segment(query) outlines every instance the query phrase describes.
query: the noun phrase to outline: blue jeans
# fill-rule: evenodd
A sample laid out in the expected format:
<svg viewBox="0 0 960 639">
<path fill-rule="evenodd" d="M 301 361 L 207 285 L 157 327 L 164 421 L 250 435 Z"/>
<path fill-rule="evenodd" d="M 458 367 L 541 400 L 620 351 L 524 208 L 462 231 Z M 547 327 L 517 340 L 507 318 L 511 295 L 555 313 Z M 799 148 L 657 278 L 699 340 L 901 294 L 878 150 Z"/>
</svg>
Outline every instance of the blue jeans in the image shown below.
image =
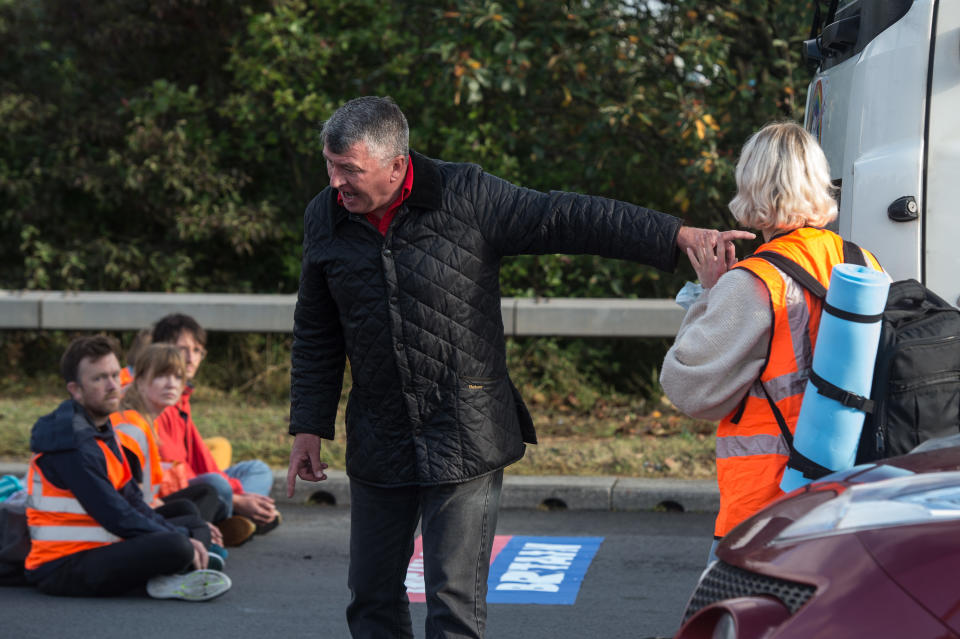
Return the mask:
<svg viewBox="0 0 960 639">
<path fill-rule="evenodd" d="M 237 479 L 241 482 L 244 492 L 265 495 L 270 495 L 273 483 L 273 473 L 269 466 L 259 460 L 249 460 L 235 464 L 224 471 L 227 476 Z M 223 506 L 227 517 L 233 516 L 233 491 L 229 481 L 217 473 L 205 473 L 190 480 L 189 485 L 206 484 L 213 486 L 217 492 L 218 499 Z"/>
<path fill-rule="evenodd" d="M 421 527 L 427 607 L 426 638 L 457 637 L 482 638 L 485 629 L 487 582 L 491 552 L 497 521 L 503 474 L 501 470 L 460 484 L 382 488 L 351 480 L 351 528 L 348 582 L 352 597 L 347 609 L 347 620 L 353 638 L 413 638 L 412 625 L 404 581 L 413 550 L 418 521 Z"/>
</svg>

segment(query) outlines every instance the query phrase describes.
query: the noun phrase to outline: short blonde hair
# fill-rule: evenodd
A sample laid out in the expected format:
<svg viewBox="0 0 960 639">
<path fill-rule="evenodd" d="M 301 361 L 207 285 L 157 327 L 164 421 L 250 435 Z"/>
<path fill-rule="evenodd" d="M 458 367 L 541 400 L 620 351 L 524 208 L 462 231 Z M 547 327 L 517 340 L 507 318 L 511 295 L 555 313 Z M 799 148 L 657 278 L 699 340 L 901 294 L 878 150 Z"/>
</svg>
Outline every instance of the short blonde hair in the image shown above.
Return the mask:
<svg viewBox="0 0 960 639">
<path fill-rule="evenodd" d="M 805 129 L 792 122 L 776 122 L 765 126 L 749 138 L 743 147 L 736 169 L 737 194 L 728 205 L 736 220 L 746 227 L 764 231 L 784 231 L 806 226 L 823 227 L 837 217 L 837 205 L 825 155 L 816 141 Z"/>
</svg>

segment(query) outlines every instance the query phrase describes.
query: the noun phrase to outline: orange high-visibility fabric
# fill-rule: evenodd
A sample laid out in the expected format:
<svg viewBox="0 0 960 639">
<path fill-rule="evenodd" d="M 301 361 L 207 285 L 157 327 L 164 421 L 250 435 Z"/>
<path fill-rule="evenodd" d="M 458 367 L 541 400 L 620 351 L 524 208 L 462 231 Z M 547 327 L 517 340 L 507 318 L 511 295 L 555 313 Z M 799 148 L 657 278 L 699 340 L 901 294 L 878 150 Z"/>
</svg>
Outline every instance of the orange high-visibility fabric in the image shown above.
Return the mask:
<svg viewBox="0 0 960 639">
<path fill-rule="evenodd" d="M 779 486 L 790 453 L 765 394 L 769 394 L 782 414 L 791 433 L 795 429 L 810 368 L 819 327 L 822 302 L 766 260 L 748 257 L 735 266 L 750 271 L 764 283 L 769 293 L 773 320 L 766 364 L 759 378 L 750 389 L 740 406 L 719 423 L 717 437 L 717 471 L 721 502 L 714 533 L 721 538 L 738 524 L 783 494 Z M 806 227 L 775 238 L 761 246 L 758 250 L 780 253 L 796 262 L 812 275 L 826 288 L 834 266 L 843 262 L 843 240 L 833 232 Z M 878 270 L 882 270 L 876 259 L 868 251 L 863 251 L 868 264 Z"/>
<path fill-rule="evenodd" d="M 31 548 L 25 562 L 26 569 L 32 570 L 43 564 L 71 554 L 114 543 L 121 540 L 105 529 L 85 511 L 71 491 L 56 486 L 45 478 L 37 463 L 42 453 L 34 456 L 29 466 L 27 478 L 28 502 L 27 517 L 31 540 Z M 103 440 L 96 440 L 104 455 L 109 480 L 118 492 L 133 477 L 124 455 L 117 457 Z"/>
<path fill-rule="evenodd" d="M 143 474 L 143 479 L 141 487 L 145 500 L 152 506 L 160 505 L 158 494 L 164 479 L 164 470 L 159 453 L 159 449 L 150 425 L 142 415 L 136 410 L 128 410 L 121 412 L 117 412 L 110 415 L 110 421 L 118 438 L 120 445 L 132 451 L 138 458 Z"/>
</svg>

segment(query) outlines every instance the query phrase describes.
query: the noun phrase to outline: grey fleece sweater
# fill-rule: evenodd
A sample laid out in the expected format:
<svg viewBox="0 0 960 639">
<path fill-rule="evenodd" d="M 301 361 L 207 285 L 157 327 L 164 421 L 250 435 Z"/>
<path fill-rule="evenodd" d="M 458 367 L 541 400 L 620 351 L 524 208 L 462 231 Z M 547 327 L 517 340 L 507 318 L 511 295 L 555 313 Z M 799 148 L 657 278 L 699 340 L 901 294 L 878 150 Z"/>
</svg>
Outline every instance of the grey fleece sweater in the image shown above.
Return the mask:
<svg viewBox="0 0 960 639">
<path fill-rule="evenodd" d="M 689 309 L 662 365 L 660 381 L 666 395 L 677 408 L 692 417 L 714 420 L 722 419 L 736 407 L 763 370 L 766 360 L 772 322 L 769 293 L 761 281 L 744 269 L 732 269 L 720 277 L 713 289 L 707 289 Z"/>
</svg>

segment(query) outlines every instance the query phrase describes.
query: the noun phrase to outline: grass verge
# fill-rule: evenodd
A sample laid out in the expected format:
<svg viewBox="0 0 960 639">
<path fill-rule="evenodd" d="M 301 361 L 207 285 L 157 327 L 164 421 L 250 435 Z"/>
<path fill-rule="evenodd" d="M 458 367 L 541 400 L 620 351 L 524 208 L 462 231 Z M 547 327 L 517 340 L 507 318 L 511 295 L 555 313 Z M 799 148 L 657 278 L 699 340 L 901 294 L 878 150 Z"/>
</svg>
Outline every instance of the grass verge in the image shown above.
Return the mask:
<svg viewBox="0 0 960 639">
<path fill-rule="evenodd" d="M 622 397 L 608 398 L 598 402 L 587 412 L 563 402 L 550 402 L 534 394 L 530 404 L 540 442 L 535 446 L 529 446 L 525 458 L 508 469 L 509 473 L 527 475 L 603 475 L 707 479 L 715 476 L 713 423 L 680 416 L 665 402 L 652 409 L 646 402 Z M 230 395 L 200 386 L 192 399 L 194 419 L 204 436 L 221 435 L 231 440 L 235 460 L 259 458 L 276 468 L 286 468 L 291 437 L 287 434 L 289 405 L 284 402 L 247 402 Z M 27 462 L 29 458 L 29 436 L 32 425 L 41 416 L 52 411 L 64 397 L 25 388 L 0 398 L 0 460 Z M 324 442 L 324 459 L 333 469 L 343 469 L 345 448 L 342 401 L 335 440 Z"/>
</svg>

